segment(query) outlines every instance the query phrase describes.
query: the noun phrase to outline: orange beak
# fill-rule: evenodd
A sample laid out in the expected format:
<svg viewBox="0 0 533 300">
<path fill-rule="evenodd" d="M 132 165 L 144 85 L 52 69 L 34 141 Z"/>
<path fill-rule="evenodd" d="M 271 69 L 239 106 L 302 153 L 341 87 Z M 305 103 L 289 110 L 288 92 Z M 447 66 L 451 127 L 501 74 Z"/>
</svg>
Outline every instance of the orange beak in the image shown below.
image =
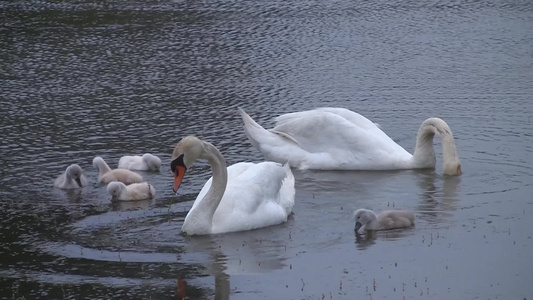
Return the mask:
<svg viewBox="0 0 533 300">
<path fill-rule="evenodd" d="M 174 174 L 174 183 L 173 190 L 175 194 L 176 194 L 179 188 L 185 174 L 186 170 L 187 169 L 183 166 L 177 165 L 179 166 L 176 166 Z"/>
</svg>

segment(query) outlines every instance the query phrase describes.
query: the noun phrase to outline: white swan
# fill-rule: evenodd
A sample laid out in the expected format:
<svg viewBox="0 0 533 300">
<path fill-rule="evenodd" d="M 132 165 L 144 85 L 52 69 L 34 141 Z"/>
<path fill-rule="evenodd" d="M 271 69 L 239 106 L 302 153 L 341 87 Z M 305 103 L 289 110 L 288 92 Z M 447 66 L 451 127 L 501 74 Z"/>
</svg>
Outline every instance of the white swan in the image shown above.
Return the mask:
<svg viewBox="0 0 533 300">
<path fill-rule="evenodd" d="M 107 184 L 114 181 L 119 181 L 125 184 L 139 183 L 143 181 L 142 176 L 136 173 L 126 169 L 117 169 L 111 170 L 105 161 L 100 156 L 96 156 L 93 160 L 93 166 L 99 170 L 98 182 L 102 184 Z"/>
<path fill-rule="evenodd" d="M 88 181 L 86 176 L 84 175 L 80 166 L 76 164 L 72 164 L 67 167 L 66 171 L 57 178 L 54 182 L 54 186 L 61 189 L 74 189 L 84 187 L 88 185 Z"/>
<path fill-rule="evenodd" d="M 462 171 L 453 136 L 449 126 L 440 118 L 429 118 L 423 122 L 419 129 L 414 154 L 412 155 L 396 143 L 375 124 L 360 114 L 343 108 L 320 108 L 313 110 L 285 114 L 276 118 L 277 124 L 273 129 L 266 130 L 254 121 L 244 110 L 240 109 L 246 134 L 254 147 L 261 151 L 267 160 L 282 162 L 289 161 L 291 167 L 304 169 L 343 170 L 380 170 L 434 168 L 436 163 L 433 141 L 435 135 L 440 137 L 443 150 L 443 172 L 447 175 L 461 175 Z"/>
<path fill-rule="evenodd" d="M 119 160 L 118 167 L 119 169 L 140 170 L 144 171 L 148 170 L 153 171 L 159 171 L 161 165 L 161 161 L 158 157 L 153 155 L 149 153 L 147 153 L 141 156 L 122 156 Z"/>
<path fill-rule="evenodd" d="M 155 191 L 154 187 L 146 182 L 139 183 L 135 183 L 128 185 L 118 181 L 114 181 L 109 183 L 107 187 L 108 193 L 112 195 L 112 200 L 119 201 L 130 201 L 143 200 L 150 199 L 155 196 Z"/>
<path fill-rule="evenodd" d="M 192 235 L 213 234 L 249 230 L 282 223 L 287 221 L 294 205 L 294 177 L 288 165 L 283 166 L 275 162 L 249 163 L 238 163 L 226 168 L 225 160 L 217 148 L 211 144 L 191 136 L 182 139 L 174 149 L 172 158 L 171 167 L 175 177 L 173 191 L 177 192 L 185 173 L 197 159 L 206 159 L 213 169 L 213 175 L 206 183 L 200 192 L 185 219 L 182 228 L 182 232 Z"/>
<path fill-rule="evenodd" d="M 384 211 L 377 215 L 372 210 L 364 209 L 359 209 L 354 212 L 355 224 L 355 233 L 364 234 L 368 230 L 385 230 L 390 229 L 410 227 L 414 225 L 414 215 L 411 211 L 393 210 Z"/>
</svg>

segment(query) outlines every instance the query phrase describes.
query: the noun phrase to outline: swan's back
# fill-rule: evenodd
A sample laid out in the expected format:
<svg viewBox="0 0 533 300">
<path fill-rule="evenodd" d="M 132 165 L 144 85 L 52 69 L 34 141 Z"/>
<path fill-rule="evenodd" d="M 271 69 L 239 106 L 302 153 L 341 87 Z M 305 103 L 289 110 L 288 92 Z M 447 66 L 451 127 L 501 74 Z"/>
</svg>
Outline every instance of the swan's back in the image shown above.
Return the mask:
<svg viewBox="0 0 533 300">
<path fill-rule="evenodd" d="M 360 114 L 341 108 L 320 108 L 320 109 L 298 112 L 282 115 L 276 118 L 277 125 L 271 130 L 275 132 L 282 132 L 288 134 L 294 138 L 302 148 L 306 149 L 310 152 L 327 152 L 333 147 L 344 149 L 356 149 L 362 152 L 369 150 L 374 150 L 376 146 L 389 148 L 389 151 L 397 151 L 396 147 L 390 145 L 391 142 L 396 145 L 388 135 L 387 135 L 372 122 Z"/>
<path fill-rule="evenodd" d="M 135 170 L 148 170 L 155 171 L 159 170 L 161 165 L 161 161 L 158 157 L 148 153 L 147 153 L 142 156 L 123 156 L 119 159 L 118 168 L 124 169 Z"/>
<path fill-rule="evenodd" d="M 142 182 L 143 180 L 142 176 L 139 174 L 126 169 L 115 169 L 109 171 L 104 174 L 99 178 L 99 182 L 103 184 L 107 184 L 114 181 L 119 181 L 127 185 L 129 184 Z"/>
<path fill-rule="evenodd" d="M 378 219 L 381 229 L 390 229 L 397 228 L 410 227 L 414 225 L 414 215 L 411 211 L 395 210 L 391 210 L 387 211 L 383 211 L 378 215 Z"/>
<path fill-rule="evenodd" d="M 126 186 L 126 194 L 127 200 L 142 200 L 149 199 L 155 196 L 155 189 L 151 185 L 146 182 L 141 182 L 143 183 L 136 183 Z"/>
<path fill-rule="evenodd" d="M 378 169 L 389 168 L 396 163 L 401 164 L 413 156 L 396 143 L 375 124 L 360 114 L 341 108 L 322 108 L 313 110 L 285 114 L 276 118 L 277 125 L 270 131 L 290 136 L 307 154 L 295 153 L 293 158 L 290 152 L 284 153 L 291 161 L 301 160 L 305 167 L 315 169 Z"/>
<path fill-rule="evenodd" d="M 238 163 L 228 167 L 228 183 L 222 199 L 213 216 L 212 233 L 240 231 L 253 229 L 283 223 L 291 212 L 294 205 L 294 177 L 288 165 L 284 166 L 273 162 L 256 163 Z M 211 186 L 212 178 L 210 178 L 202 189 L 191 209 L 194 209 L 203 198 Z"/>
<path fill-rule="evenodd" d="M 376 125 L 371 121 L 365 117 L 358 113 L 349 110 L 344 108 L 328 107 L 323 107 L 312 110 L 304 111 L 285 114 L 279 116 L 275 118 L 276 126 L 278 126 L 291 121 L 298 118 L 311 118 L 314 116 L 319 116 L 325 113 L 331 113 L 339 116 L 347 120 L 353 124 L 361 128 L 373 130 Z"/>
<path fill-rule="evenodd" d="M 119 159 L 118 168 L 121 169 L 140 170 L 144 170 L 148 167 L 143 163 L 143 160 L 141 156 L 123 156 Z"/>
<path fill-rule="evenodd" d="M 108 193 L 114 196 L 113 200 L 126 201 L 130 201 L 143 200 L 152 198 L 155 194 L 155 189 L 149 184 L 145 182 L 139 183 L 134 183 L 126 186 L 123 182 L 114 181 L 116 182 L 110 182 L 107 188 Z"/>
</svg>

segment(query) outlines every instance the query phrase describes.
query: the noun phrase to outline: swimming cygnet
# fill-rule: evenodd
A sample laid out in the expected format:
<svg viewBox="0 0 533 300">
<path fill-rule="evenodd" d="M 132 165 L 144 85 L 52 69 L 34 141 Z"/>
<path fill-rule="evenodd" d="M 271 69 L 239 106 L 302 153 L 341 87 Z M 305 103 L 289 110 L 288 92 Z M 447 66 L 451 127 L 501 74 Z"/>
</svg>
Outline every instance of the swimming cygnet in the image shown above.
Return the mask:
<svg viewBox="0 0 533 300">
<path fill-rule="evenodd" d="M 98 156 L 93 159 L 93 166 L 99 170 L 99 175 L 98 177 L 99 183 L 106 184 L 115 181 L 119 181 L 125 184 L 139 183 L 143 181 L 142 176 L 136 173 L 126 169 L 117 169 L 111 170 L 105 161 L 100 157 Z"/>
<path fill-rule="evenodd" d="M 356 233 L 363 234 L 368 230 L 383 230 L 399 228 L 410 227 L 414 225 L 414 214 L 410 211 L 392 210 L 384 211 L 377 215 L 372 210 L 364 209 L 357 209 L 354 214 L 356 224 L 355 225 L 355 229 Z"/>
<path fill-rule="evenodd" d="M 73 189 L 80 188 L 84 187 L 88 185 L 88 181 L 86 177 L 82 172 L 82 170 L 80 166 L 76 164 L 72 164 L 67 167 L 66 171 L 57 178 L 54 182 L 54 186 L 61 189 Z"/>
<path fill-rule="evenodd" d="M 149 153 L 147 153 L 141 156 L 125 156 L 121 157 L 118 164 L 118 168 L 120 169 L 141 170 L 158 171 L 161 165 L 161 161 L 158 157 L 153 155 Z"/>
<path fill-rule="evenodd" d="M 108 184 L 107 189 L 108 193 L 112 195 L 112 200 L 117 201 L 131 201 L 151 199 L 155 194 L 155 190 L 153 186 L 145 182 L 139 183 L 134 183 L 126 186 L 125 184 L 121 182 L 116 181 Z"/>
</svg>

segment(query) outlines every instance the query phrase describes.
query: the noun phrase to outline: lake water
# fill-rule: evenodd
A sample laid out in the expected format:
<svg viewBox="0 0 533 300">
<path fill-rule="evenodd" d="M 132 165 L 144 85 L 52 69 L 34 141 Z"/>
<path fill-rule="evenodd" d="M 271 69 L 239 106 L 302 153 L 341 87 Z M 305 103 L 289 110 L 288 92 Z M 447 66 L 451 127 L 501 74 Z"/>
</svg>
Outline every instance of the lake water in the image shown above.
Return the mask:
<svg viewBox="0 0 533 300">
<path fill-rule="evenodd" d="M 529 1 L 244 1 L 78 1 L 8 1 L 0 3 L 0 54 L 0 298 L 5 299 L 93 299 L 98 298 L 175 299 L 184 292 L 191 299 L 526 299 L 533 298 L 533 158 L 533 3 Z M 351 172 L 296 171 L 296 205 L 288 223 L 253 231 L 200 237 L 184 237 L 179 234 L 183 219 L 210 172 L 208 164 L 200 163 L 186 175 L 178 196 L 174 197 L 169 163 L 173 147 L 183 136 L 194 134 L 218 146 L 229 164 L 264 159 L 246 140 L 237 108 L 242 107 L 263 126 L 270 128 L 276 115 L 324 106 L 344 107 L 358 112 L 380 124 L 393 139 L 412 153 L 418 127 L 428 116 L 445 118 L 454 134 L 464 173 L 461 177 L 442 177 L 440 142 L 436 141 L 437 169 L 433 171 Z M 163 160 L 162 172 L 142 174 L 158 191 L 154 200 L 113 205 L 104 187 L 98 186 L 91 158 L 99 154 L 114 168 L 121 156 L 151 152 Z M 364 207 L 380 211 L 392 208 L 416 211 L 415 228 L 382 232 L 366 238 L 353 235 L 353 210 Z M 71 162 L 80 164 L 91 181 L 87 188 L 67 192 L 53 188 L 53 181 Z"/>
</svg>

